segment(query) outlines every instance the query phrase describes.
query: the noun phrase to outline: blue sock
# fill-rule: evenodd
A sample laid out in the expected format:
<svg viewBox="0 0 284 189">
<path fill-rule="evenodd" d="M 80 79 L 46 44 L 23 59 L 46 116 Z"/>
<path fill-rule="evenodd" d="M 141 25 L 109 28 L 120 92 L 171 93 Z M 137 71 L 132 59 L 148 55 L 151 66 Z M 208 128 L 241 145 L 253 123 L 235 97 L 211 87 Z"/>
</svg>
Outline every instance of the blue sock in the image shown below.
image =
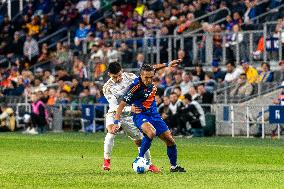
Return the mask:
<svg viewBox="0 0 284 189">
<path fill-rule="evenodd" d="M 172 145 L 174 146 L 167 146 L 167 154 L 169 158 L 170 162 L 172 166 L 176 166 L 177 165 L 176 161 L 177 163 L 177 150 L 176 145 Z"/>
<path fill-rule="evenodd" d="M 152 139 L 151 139 L 146 135 L 144 135 L 144 138 L 143 138 L 139 154 L 139 157 L 144 157 L 144 155 L 148 149 L 149 149 L 151 145 Z"/>
</svg>

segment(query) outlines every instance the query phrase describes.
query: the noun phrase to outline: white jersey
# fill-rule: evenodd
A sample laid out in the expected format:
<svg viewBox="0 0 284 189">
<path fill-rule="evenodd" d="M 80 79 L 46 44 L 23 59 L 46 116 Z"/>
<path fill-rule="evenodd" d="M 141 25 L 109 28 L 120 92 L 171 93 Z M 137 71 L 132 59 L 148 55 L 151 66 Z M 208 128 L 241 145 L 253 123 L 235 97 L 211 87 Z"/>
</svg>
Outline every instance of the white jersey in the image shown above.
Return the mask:
<svg viewBox="0 0 284 189">
<path fill-rule="evenodd" d="M 135 74 L 131 73 L 124 72 L 123 74 L 122 72 L 122 81 L 119 83 L 115 83 L 111 78 L 104 84 L 103 88 L 103 92 L 105 97 L 109 103 L 109 108 L 108 112 L 111 113 L 111 112 L 115 112 L 119 104 L 119 101 L 127 91 L 130 85 L 137 77 Z M 131 111 L 131 107 L 130 106 L 126 106 L 123 111 L 124 112 L 129 112 Z"/>
</svg>

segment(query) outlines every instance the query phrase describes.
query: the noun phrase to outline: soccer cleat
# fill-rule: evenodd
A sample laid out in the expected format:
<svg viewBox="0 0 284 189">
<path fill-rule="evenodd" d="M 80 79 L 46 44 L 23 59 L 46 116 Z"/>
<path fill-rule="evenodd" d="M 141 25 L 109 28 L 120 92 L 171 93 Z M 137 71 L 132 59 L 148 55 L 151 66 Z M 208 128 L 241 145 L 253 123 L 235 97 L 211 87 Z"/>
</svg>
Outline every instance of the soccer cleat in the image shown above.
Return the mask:
<svg viewBox="0 0 284 189">
<path fill-rule="evenodd" d="M 170 172 L 185 172 L 187 171 L 183 168 L 179 166 L 174 167 L 176 168 L 170 168 Z"/>
<path fill-rule="evenodd" d="M 103 169 L 106 170 L 108 170 L 109 172 L 110 168 L 110 159 L 104 159 Z"/>
<path fill-rule="evenodd" d="M 160 169 L 154 165 L 152 163 L 149 167 L 149 171 L 148 169 L 149 172 L 158 173 L 160 172 Z"/>
</svg>

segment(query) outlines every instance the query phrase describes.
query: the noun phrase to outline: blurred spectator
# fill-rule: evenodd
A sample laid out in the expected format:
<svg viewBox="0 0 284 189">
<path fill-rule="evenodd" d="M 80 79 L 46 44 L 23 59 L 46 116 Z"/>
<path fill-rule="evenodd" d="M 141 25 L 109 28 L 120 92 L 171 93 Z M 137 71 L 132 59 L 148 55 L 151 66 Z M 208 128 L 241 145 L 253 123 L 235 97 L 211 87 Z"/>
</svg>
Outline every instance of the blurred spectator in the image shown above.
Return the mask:
<svg viewBox="0 0 284 189">
<path fill-rule="evenodd" d="M 191 86 L 193 86 L 193 82 L 192 79 L 193 81 L 192 74 L 189 72 L 184 72 L 182 76 L 182 82 L 180 83 L 180 87 L 183 95 L 187 93 L 188 93 L 190 85 Z"/>
<path fill-rule="evenodd" d="M 173 114 L 170 108 L 170 100 L 168 96 L 164 96 L 163 99 L 163 103 L 158 107 L 158 111 L 162 117 L 163 119 L 169 127 L 169 128 L 173 130 L 175 124 L 172 122 L 172 118 Z"/>
<path fill-rule="evenodd" d="M 56 50 L 52 55 L 52 60 L 53 64 L 62 64 L 67 63 L 67 62 L 69 59 L 69 52 L 66 50 L 68 50 L 66 44 L 61 44 L 63 43 L 59 42 L 56 45 Z"/>
<path fill-rule="evenodd" d="M 173 91 L 170 95 L 170 102 L 169 109 L 171 110 L 172 114 L 172 118 L 173 124 L 174 122 L 176 126 L 177 124 L 177 128 L 176 132 L 173 133 L 175 134 L 183 134 L 181 128 L 185 127 L 184 123 L 180 122 L 180 119 L 179 119 L 182 107 L 183 107 L 183 105 L 182 101 L 178 99 L 178 95 L 174 92 Z"/>
<path fill-rule="evenodd" d="M 187 53 L 183 50 L 181 48 L 178 52 L 178 59 L 182 59 L 181 66 L 186 67 L 190 67 L 192 66 L 192 62 L 187 54 L 188 52 Z"/>
<path fill-rule="evenodd" d="M 264 62 L 261 65 L 262 70 L 259 73 L 258 81 L 261 82 L 272 82 L 273 80 L 273 75 L 271 71 L 270 70 L 270 65 L 268 63 Z"/>
<path fill-rule="evenodd" d="M 239 76 L 240 76 L 242 72 L 243 74 L 243 69 L 238 67 L 236 69 L 236 67 L 233 61 L 228 61 L 226 64 L 226 73 L 224 81 L 228 83 L 232 83 L 236 82 L 239 78 Z"/>
<path fill-rule="evenodd" d="M 54 83 L 55 81 L 55 77 L 53 76 L 51 71 L 49 70 L 45 70 L 44 72 L 43 79 L 43 83 L 47 85 L 50 85 Z"/>
<path fill-rule="evenodd" d="M 240 75 L 240 79 L 238 81 L 236 86 L 235 87 L 230 93 L 231 96 L 234 96 L 247 97 L 252 94 L 253 90 L 253 86 L 252 85 L 247 79 L 247 77 L 245 73 L 244 73 Z"/>
<path fill-rule="evenodd" d="M 81 44 L 81 42 L 86 40 L 90 32 L 90 26 L 86 26 L 84 22 L 80 22 L 79 27 L 76 31 L 75 37 L 74 41 L 76 46 L 82 45 Z"/>
<path fill-rule="evenodd" d="M 201 64 L 197 64 L 196 63 L 195 68 L 193 72 L 193 76 L 195 76 L 199 78 L 199 81 L 204 81 L 205 77 L 205 73 Z"/>
<path fill-rule="evenodd" d="M 41 52 L 38 59 L 38 62 L 45 62 L 50 60 L 51 58 L 51 57 L 50 53 L 48 49 L 48 46 L 45 42 L 42 46 Z"/>
<path fill-rule="evenodd" d="M 193 86 L 189 88 L 189 95 L 190 95 L 192 100 L 197 101 L 200 103 L 202 103 L 202 98 L 201 97 L 197 92 L 196 88 Z"/>
<path fill-rule="evenodd" d="M 142 53 L 138 53 L 137 56 L 135 64 L 134 63 L 133 68 L 141 68 L 141 67 L 145 62 L 144 63 L 145 60 L 144 55 Z"/>
<path fill-rule="evenodd" d="M 214 79 L 218 82 L 222 82 L 224 80 L 226 73 L 221 70 L 221 68 L 219 68 L 219 64 L 218 61 L 214 60 L 212 62 L 213 80 Z"/>
<path fill-rule="evenodd" d="M 184 106 L 182 109 L 182 114 L 181 118 L 182 122 L 188 122 L 191 126 L 191 132 L 193 137 L 203 137 L 204 135 L 203 127 L 206 126 L 205 121 L 205 116 L 204 112 L 202 108 L 198 102 L 194 100 L 192 100 L 191 95 L 187 94 L 186 93 L 184 101 Z"/>
<path fill-rule="evenodd" d="M 175 94 L 176 92 L 176 94 L 178 98 L 178 100 L 181 100 L 181 102 L 184 98 L 184 94 L 183 96 L 180 86 L 176 86 L 173 91 Z"/>
<path fill-rule="evenodd" d="M 31 63 L 31 65 L 35 64 L 38 58 L 39 52 L 38 42 L 29 35 L 26 35 L 26 41 L 24 43 L 24 47 L 23 52 L 26 59 L 27 60 Z"/>
<path fill-rule="evenodd" d="M 249 64 L 246 60 L 243 60 L 242 59 L 241 64 L 246 75 L 246 80 L 251 84 L 252 84 L 256 83 L 258 78 L 258 74 L 257 70 L 253 67 L 249 65 Z"/>
<path fill-rule="evenodd" d="M 200 86 L 199 84 L 197 88 L 198 92 L 199 96 L 200 94 L 201 100 L 201 104 L 212 104 L 213 102 L 213 93 L 210 92 L 206 90 L 203 84 L 200 84 Z"/>
<path fill-rule="evenodd" d="M 247 8 L 246 12 L 244 14 L 244 23 L 251 24 L 252 24 L 251 18 L 252 19 L 257 16 L 257 11 L 256 7 L 257 1 L 253 1 L 247 0 L 245 2 L 245 4 Z"/>
<path fill-rule="evenodd" d="M 13 109 L 10 107 L 9 107 L 5 104 L 1 104 L 1 108 L 0 121 L 1 123 L 0 128 L 0 132 L 11 131 L 15 131 L 16 123 L 16 121 Z"/>
<path fill-rule="evenodd" d="M 54 88 L 50 88 L 48 91 L 48 99 L 46 104 L 49 106 L 52 106 L 56 104 L 57 98 L 57 93 L 55 89 Z"/>
<path fill-rule="evenodd" d="M 284 79 L 284 60 L 283 60 L 279 62 L 279 67 L 273 74 L 273 80 L 278 82 L 282 82 Z"/>
</svg>

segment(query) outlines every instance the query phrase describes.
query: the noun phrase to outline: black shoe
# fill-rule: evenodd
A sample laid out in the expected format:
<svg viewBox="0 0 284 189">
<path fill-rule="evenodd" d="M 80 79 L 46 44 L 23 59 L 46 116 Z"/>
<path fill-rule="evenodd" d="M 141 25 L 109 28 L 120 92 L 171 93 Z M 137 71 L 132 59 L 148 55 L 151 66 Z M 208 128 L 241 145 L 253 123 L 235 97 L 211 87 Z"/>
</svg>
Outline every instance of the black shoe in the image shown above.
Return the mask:
<svg viewBox="0 0 284 189">
<path fill-rule="evenodd" d="M 170 168 L 170 172 L 185 172 L 187 171 L 183 168 L 179 166 L 174 167 L 176 168 Z"/>
</svg>

